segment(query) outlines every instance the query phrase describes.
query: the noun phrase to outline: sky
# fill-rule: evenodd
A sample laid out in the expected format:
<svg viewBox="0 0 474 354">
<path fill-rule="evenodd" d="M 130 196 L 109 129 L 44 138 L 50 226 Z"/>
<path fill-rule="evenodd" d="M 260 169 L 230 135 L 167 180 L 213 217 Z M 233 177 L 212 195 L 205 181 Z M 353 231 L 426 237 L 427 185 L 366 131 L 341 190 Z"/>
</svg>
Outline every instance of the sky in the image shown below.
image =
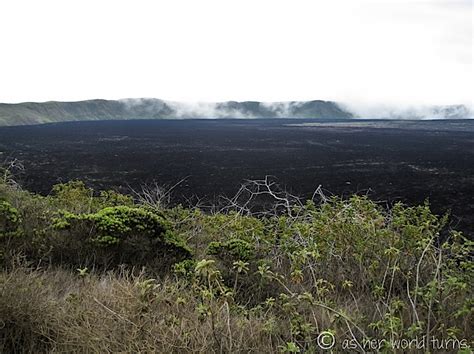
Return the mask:
<svg viewBox="0 0 474 354">
<path fill-rule="evenodd" d="M 463 0 L 346 0 L 199 0 L 87 0 L 75 1 L 53 0 L 1 0 L 0 8 L 0 102 L 46 101 L 50 100 L 71 101 L 96 98 L 112 99 L 150 97 L 187 102 L 238 100 L 281 101 L 323 99 L 359 105 L 403 105 L 466 104 L 472 106 L 474 89 L 473 60 L 473 2 Z"/>
</svg>

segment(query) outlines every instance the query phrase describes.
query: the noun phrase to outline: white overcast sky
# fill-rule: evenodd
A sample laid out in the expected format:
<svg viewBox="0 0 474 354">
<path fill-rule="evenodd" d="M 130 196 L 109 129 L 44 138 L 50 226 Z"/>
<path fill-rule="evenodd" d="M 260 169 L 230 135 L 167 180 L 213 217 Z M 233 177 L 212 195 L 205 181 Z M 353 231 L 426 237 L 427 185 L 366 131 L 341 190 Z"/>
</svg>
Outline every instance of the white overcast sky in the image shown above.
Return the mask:
<svg viewBox="0 0 474 354">
<path fill-rule="evenodd" d="M 154 97 L 182 101 L 258 100 L 265 101 L 322 99 L 373 104 L 472 104 L 474 90 L 473 61 L 473 1 L 439 0 L 402 1 L 336 0 L 319 1 L 313 0 L 188 0 L 79 0 L 0 0 L 0 102 L 60 100 L 64 101 L 100 98 Z"/>
</svg>

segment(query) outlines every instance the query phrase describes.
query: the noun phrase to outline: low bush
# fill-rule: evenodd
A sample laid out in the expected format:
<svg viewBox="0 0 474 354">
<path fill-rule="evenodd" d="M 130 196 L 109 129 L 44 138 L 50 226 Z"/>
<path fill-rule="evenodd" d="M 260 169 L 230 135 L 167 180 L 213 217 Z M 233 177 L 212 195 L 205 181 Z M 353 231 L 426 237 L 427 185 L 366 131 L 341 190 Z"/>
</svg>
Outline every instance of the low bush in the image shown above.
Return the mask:
<svg viewBox="0 0 474 354">
<path fill-rule="evenodd" d="M 18 232 L 19 226 L 21 222 L 19 215 L 18 210 L 12 206 L 9 202 L 5 201 L 0 201 L 0 237 L 7 237 L 12 235 L 16 235 Z"/>
<path fill-rule="evenodd" d="M 0 194 L 0 198 L 9 200 L 0 201 L 0 234 L 2 238 L 1 247 L 4 266 L 19 252 L 30 261 L 74 267 L 85 267 L 103 269 L 111 269 L 119 265 L 126 265 L 137 268 L 146 267 L 151 271 L 168 271 L 174 263 L 191 257 L 191 252 L 185 241 L 172 229 L 172 225 L 160 211 L 153 211 L 141 206 L 133 204 L 130 197 L 111 191 L 103 192 L 96 196 L 80 181 L 54 186 L 52 195 L 43 197 L 18 190 Z"/>
<path fill-rule="evenodd" d="M 107 269 L 122 264 L 138 267 L 145 266 L 155 271 L 167 269 L 174 263 L 191 257 L 190 249 L 186 245 L 171 229 L 169 224 L 162 216 L 142 208 L 123 206 L 116 206 L 102 209 L 95 213 L 87 214 L 73 214 L 69 212 L 62 212 L 60 217 L 53 219 L 53 229 L 59 232 L 51 232 L 50 244 L 52 248 L 51 256 L 56 260 L 59 256 L 61 263 L 67 263 L 61 258 L 67 256 L 67 262 L 77 265 L 102 267 Z"/>
</svg>

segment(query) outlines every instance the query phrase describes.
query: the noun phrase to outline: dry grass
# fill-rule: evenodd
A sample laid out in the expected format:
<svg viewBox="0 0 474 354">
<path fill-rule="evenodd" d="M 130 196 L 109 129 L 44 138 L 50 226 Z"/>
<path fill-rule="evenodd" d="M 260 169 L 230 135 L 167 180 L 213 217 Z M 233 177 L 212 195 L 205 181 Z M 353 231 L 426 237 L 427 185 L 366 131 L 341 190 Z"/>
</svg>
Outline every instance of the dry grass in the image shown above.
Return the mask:
<svg viewBox="0 0 474 354">
<path fill-rule="evenodd" d="M 35 270 L 17 266 L 13 271 L 0 273 L 0 316 L 1 320 L 0 341 L 0 352 L 8 353 L 21 352 L 166 352 L 180 353 L 185 352 L 263 352 L 276 350 L 277 343 L 273 337 L 265 332 L 265 321 L 269 318 L 253 314 L 235 313 L 228 302 L 217 301 L 212 303 L 209 310 L 213 314 L 205 316 L 196 310 L 200 302 L 185 284 L 169 280 L 161 282 L 147 281 L 143 275 L 133 276 L 126 272 L 81 276 L 61 269 Z"/>
</svg>

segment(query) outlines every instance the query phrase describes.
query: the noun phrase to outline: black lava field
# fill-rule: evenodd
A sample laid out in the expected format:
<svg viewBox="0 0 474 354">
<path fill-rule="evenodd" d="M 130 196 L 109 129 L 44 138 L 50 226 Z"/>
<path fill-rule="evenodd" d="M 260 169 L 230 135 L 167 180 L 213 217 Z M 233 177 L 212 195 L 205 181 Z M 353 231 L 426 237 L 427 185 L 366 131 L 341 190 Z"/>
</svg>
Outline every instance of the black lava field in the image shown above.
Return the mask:
<svg viewBox="0 0 474 354">
<path fill-rule="evenodd" d="M 451 210 L 451 227 L 463 230 L 472 237 L 474 229 L 474 120 L 391 121 L 377 120 L 359 120 L 331 121 L 291 119 L 258 119 L 252 120 L 223 119 L 219 120 L 148 120 L 77 122 L 0 128 L 0 161 L 15 158 L 24 164 L 25 170 L 18 178 L 25 189 L 47 194 L 53 184 L 79 178 L 96 189 L 111 188 L 126 192 L 143 184 L 155 182 L 161 185 L 172 185 L 184 179 L 173 191 L 174 201 L 186 204 L 195 200 L 212 203 L 219 195 L 233 196 L 245 179 L 260 179 L 270 174 L 282 188 L 303 197 L 310 197 L 317 186 L 321 185 L 328 194 L 346 196 L 352 193 L 367 194 L 373 199 L 389 205 L 397 200 L 413 204 L 429 199 L 434 212 L 441 213 Z"/>
</svg>

